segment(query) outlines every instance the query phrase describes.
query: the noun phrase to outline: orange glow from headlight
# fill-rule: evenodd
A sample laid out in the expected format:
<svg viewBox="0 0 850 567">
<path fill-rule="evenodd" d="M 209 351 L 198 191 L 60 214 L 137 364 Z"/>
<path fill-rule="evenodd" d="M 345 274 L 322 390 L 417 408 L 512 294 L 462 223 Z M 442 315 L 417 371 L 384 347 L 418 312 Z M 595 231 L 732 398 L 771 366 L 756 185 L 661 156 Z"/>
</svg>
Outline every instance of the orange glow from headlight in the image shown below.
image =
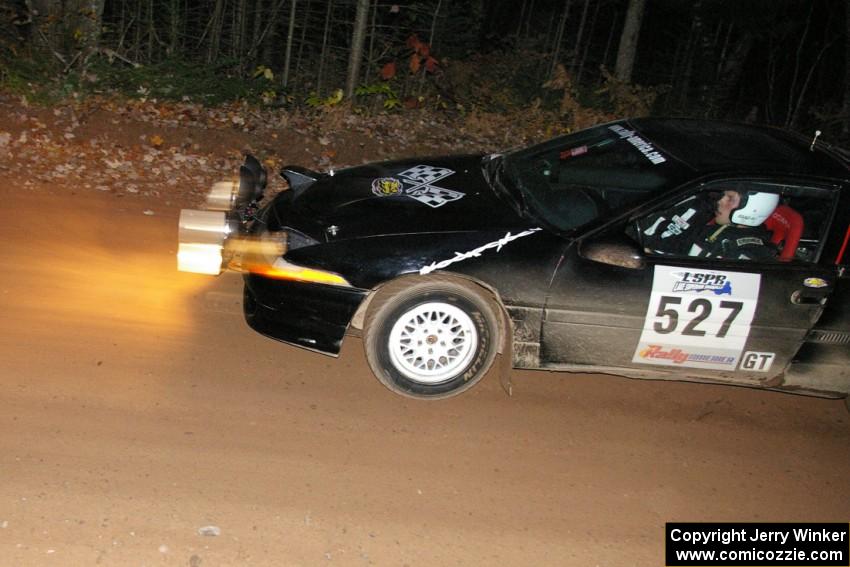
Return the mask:
<svg viewBox="0 0 850 567">
<path fill-rule="evenodd" d="M 247 266 L 247 271 L 270 278 L 319 283 L 323 284 L 350 287 L 350 284 L 342 277 L 334 273 L 295 265 L 278 259 L 273 265 L 253 265 Z"/>
</svg>

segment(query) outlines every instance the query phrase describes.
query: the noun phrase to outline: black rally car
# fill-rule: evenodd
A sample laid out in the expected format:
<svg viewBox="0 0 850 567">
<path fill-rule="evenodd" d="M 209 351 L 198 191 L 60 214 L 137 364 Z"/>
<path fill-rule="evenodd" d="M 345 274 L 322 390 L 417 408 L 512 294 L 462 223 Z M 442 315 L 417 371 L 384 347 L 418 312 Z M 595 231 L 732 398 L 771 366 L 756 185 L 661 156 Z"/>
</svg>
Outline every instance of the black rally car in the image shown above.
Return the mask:
<svg viewBox="0 0 850 567">
<path fill-rule="evenodd" d="M 181 211 L 179 268 L 215 274 L 228 267 L 244 271 L 244 313 L 249 325 L 267 337 L 335 356 L 347 332 L 362 332 L 367 360 L 379 380 L 396 393 L 417 398 L 443 398 L 470 388 L 486 373 L 498 352 L 516 368 L 603 372 L 633 377 L 727 383 L 831 397 L 846 397 L 850 391 L 850 283 L 845 271 L 850 260 L 850 171 L 842 153 L 822 142 L 774 129 L 708 121 L 644 118 L 606 124 L 504 154 L 424 158 L 371 164 L 322 174 L 293 166 L 282 171 L 290 187 L 259 206 L 266 181 L 264 168 L 249 155 L 237 182 L 216 185 L 205 211 Z M 769 196 L 775 208 L 759 227 L 774 252 L 769 258 L 665 253 L 643 243 L 649 223 L 690 200 L 701 202 L 728 190 Z M 676 215 L 668 229 L 676 231 L 688 223 Z"/>
</svg>

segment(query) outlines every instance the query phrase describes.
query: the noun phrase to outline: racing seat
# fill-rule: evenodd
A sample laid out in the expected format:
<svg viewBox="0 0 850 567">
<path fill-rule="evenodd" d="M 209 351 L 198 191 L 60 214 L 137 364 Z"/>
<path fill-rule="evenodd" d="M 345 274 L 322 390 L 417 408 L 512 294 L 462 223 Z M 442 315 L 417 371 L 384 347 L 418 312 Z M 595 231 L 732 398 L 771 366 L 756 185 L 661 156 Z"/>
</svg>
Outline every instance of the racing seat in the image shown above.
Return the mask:
<svg viewBox="0 0 850 567">
<path fill-rule="evenodd" d="M 780 204 L 771 215 L 764 223 L 765 227 L 772 232 L 771 242 L 777 246 L 781 244 L 782 248 L 778 258 L 783 261 L 788 261 L 794 258 L 804 227 L 803 217 L 797 211 L 786 205 Z"/>
</svg>

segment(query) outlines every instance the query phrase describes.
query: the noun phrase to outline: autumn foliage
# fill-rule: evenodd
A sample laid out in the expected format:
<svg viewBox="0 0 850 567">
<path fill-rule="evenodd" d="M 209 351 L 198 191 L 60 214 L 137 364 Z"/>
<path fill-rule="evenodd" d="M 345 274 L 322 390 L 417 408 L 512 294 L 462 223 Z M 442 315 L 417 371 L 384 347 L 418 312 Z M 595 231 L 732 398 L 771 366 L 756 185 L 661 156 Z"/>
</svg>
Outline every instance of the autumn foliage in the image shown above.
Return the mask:
<svg viewBox="0 0 850 567">
<path fill-rule="evenodd" d="M 409 67 L 412 74 L 417 74 L 424 64 L 425 71 L 431 73 L 436 71 L 438 63 L 436 59 L 430 55 L 430 46 L 426 43 L 419 40 L 416 34 L 412 34 L 407 38 L 406 46 L 414 52 L 410 56 L 410 60 Z"/>
<path fill-rule="evenodd" d="M 408 61 L 408 67 L 409 71 L 412 75 L 416 75 L 424 68 L 425 72 L 430 73 L 436 73 L 439 64 L 436 58 L 431 55 L 431 49 L 429 44 L 420 40 L 416 34 L 411 34 L 407 39 L 405 43 L 407 50 L 406 58 Z M 395 60 L 385 63 L 380 71 L 380 75 L 383 80 L 390 80 L 396 77 L 397 73 L 397 62 Z"/>
</svg>

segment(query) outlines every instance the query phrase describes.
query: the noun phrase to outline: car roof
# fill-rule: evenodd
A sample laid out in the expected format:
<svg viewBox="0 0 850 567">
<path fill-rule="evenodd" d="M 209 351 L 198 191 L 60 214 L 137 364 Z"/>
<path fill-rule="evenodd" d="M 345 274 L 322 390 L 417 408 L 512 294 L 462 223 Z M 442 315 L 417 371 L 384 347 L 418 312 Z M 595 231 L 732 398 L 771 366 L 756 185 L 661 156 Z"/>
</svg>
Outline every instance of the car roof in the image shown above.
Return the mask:
<svg viewBox="0 0 850 567">
<path fill-rule="evenodd" d="M 782 173 L 846 179 L 850 174 L 847 163 L 836 154 L 825 151 L 819 144 L 810 151 L 811 141 L 806 141 L 802 136 L 777 128 L 719 121 L 679 118 L 639 118 L 629 120 L 629 124 L 666 153 L 685 163 L 699 174 L 706 174 L 722 172 L 735 173 Z"/>
</svg>

